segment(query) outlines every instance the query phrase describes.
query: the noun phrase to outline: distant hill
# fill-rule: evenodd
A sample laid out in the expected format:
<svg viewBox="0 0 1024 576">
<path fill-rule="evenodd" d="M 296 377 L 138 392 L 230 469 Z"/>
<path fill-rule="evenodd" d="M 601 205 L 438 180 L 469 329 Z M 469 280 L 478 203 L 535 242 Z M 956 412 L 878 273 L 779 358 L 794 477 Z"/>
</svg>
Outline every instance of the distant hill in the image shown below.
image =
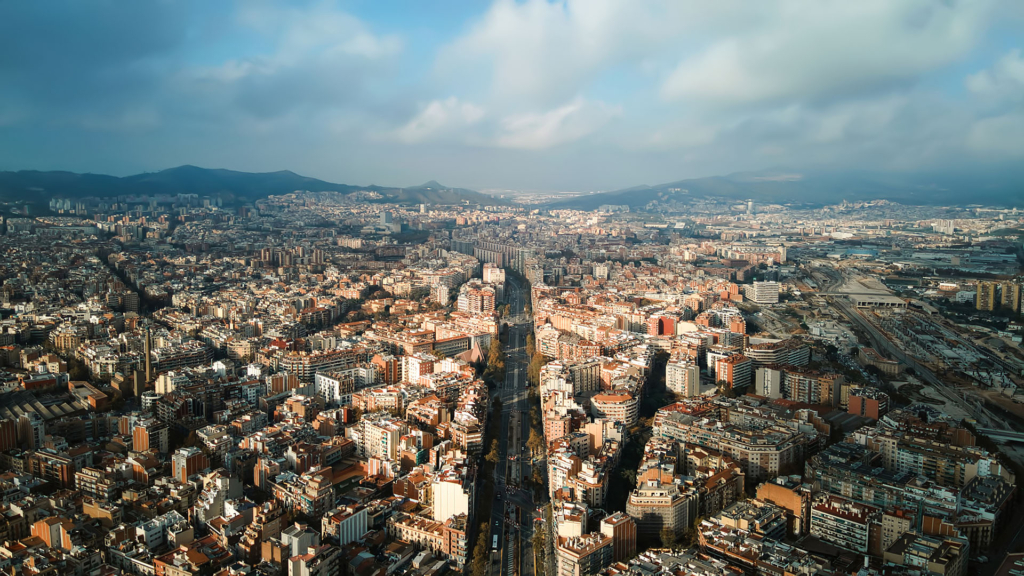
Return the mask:
<svg viewBox="0 0 1024 576">
<path fill-rule="evenodd" d="M 787 170 L 736 173 L 728 175 L 684 180 L 652 186 L 641 186 L 616 191 L 579 196 L 550 203 L 549 208 L 595 209 L 604 204 L 628 205 L 632 208 L 641 208 L 652 202 L 686 201 L 690 198 L 716 198 L 739 201 L 752 199 L 757 203 L 801 203 L 813 205 L 833 204 L 843 201 L 859 201 L 884 199 L 909 205 L 956 205 L 979 204 L 999 206 L 1024 206 L 1024 170 L 1012 167 L 1008 169 L 969 173 L 887 174 L 863 172 L 842 172 Z"/>
<path fill-rule="evenodd" d="M 493 205 L 505 204 L 505 201 L 467 189 L 446 187 L 433 181 L 409 188 L 386 187 L 377 185 L 359 186 L 332 183 L 284 171 L 265 173 L 251 173 L 220 169 L 209 169 L 186 165 L 153 173 L 146 173 L 123 177 L 94 174 L 82 174 L 60 171 L 0 171 L 0 198 L 11 200 L 46 201 L 53 197 L 69 198 L 195 194 L 202 196 L 220 197 L 227 201 L 251 202 L 272 195 L 285 194 L 300 190 L 318 192 L 331 191 L 348 194 L 358 191 L 376 192 L 385 197 L 380 201 L 407 204 L 452 204 L 463 203 Z"/>
</svg>

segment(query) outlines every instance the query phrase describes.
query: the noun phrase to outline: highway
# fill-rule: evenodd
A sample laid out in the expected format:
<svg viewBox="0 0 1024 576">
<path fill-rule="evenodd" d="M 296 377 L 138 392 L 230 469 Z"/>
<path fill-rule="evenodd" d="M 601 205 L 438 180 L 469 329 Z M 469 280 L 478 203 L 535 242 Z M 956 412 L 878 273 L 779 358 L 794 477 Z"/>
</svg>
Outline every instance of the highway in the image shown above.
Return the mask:
<svg viewBox="0 0 1024 576">
<path fill-rule="evenodd" d="M 522 480 L 532 474 L 525 447 L 529 432 L 529 397 L 527 374 L 529 359 L 526 355 L 526 337 L 531 331 L 530 319 L 525 314 L 525 303 L 528 296 L 514 279 L 509 278 L 510 293 L 507 298 L 510 308 L 508 341 L 505 348 L 506 360 L 506 377 L 494 394 L 503 401 L 501 429 L 502 433 L 499 439 L 499 459 L 495 467 L 495 500 L 490 503 L 492 534 L 498 534 L 501 547 L 500 557 L 492 559 L 491 570 L 497 576 L 533 575 L 533 555 L 531 541 L 533 530 L 532 521 L 535 507 L 530 490 L 520 490 Z"/>
</svg>

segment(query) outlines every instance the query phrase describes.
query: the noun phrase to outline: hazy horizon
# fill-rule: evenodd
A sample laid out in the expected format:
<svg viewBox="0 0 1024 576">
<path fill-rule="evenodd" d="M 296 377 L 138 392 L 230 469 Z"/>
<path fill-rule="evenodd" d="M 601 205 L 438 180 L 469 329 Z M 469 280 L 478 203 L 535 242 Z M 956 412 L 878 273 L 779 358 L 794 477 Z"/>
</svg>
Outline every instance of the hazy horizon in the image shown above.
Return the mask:
<svg viewBox="0 0 1024 576">
<path fill-rule="evenodd" d="M 0 61 L 0 170 L 63 170 L 122 176 L 185 165 L 255 172 L 284 170 L 340 184 L 410 186 L 430 180 L 478 190 L 599 191 L 780 167 L 904 172 L 1002 167 L 1024 159 L 1024 6 L 1005 0 L 941 3 L 919 1 L 718 3 L 510 0 L 445 6 L 322 1 L 282 4 L 266 2 L 209 3 L 184 1 L 119 4 L 100 2 L 7 3 L 0 7 L 0 50 L 15 57 Z"/>
</svg>

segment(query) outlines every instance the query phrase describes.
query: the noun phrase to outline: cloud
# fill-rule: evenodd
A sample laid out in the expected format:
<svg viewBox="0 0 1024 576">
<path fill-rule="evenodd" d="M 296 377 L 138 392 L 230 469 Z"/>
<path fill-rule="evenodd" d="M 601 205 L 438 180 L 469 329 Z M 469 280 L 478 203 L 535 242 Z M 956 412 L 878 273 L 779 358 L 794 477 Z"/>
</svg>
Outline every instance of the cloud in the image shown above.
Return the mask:
<svg viewBox="0 0 1024 576">
<path fill-rule="evenodd" d="M 397 129 L 387 133 L 384 137 L 406 144 L 418 144 L 428 142 L 452 142 L 465 145 L 528 150 L 541 150 L 576 141 L 595 133 L 621 113 L 621 109 L 578 97 L 560 106 L 540 111 L 506 114 L 496 118 L 488 114 L 483 107 L 469 102 L 464 102 L 453 96 L 443 100 L 435 100 L 426 105 L 409 121 Z"/>
<path fill-rule="evenodd" d="M 970 148 L 978 152 L 996 155 L 1002 157 L 1024 157 L 1024 113 L 1015 112 L 999 116 L 981 119 L 971 125 L 967 138 L 967 143 Z"/>
<path fill-rule="evenodd" d="M 492 99 L 507 102 L 523 102 L 535 106 L 553 106 L 571 99 L 610 67 L 623 63 L 649 66 L 651 57 L 667 44 L 678 42 L 680 35 L 698 22 L 698 14 L 708 18 L 727 12 L 734 2 L 699 3 L 656 0 L 641 2 L 622 0 L 527 0 L 523 2 L 495 0 L 483 16 L 473 22 L 464 34 L 452 41 L 440 51 L 437 65 L 443 75 L 464 78 L 468 76 L 483 78 L 483 88 Z"/>
<path fill-rule="evenodd" d="M 454 96 L 444 100 L 435 100 L 426 105 L 417 115 L 406 124 L 391 134 L 397 141 L 407 144 L 412 144 L 447 136 L 477 124 L 485 115 L 484 109 L 474 104 L 466 102 L 461 102 Z"/>
<path fill-rule="evenodd" d="M 964 83 L 969 91 L 989 100 L 1006 101 L 1019 101 L 1024 100 L 1024 59 L 1019 48 L 1010 51 L 997 61 L 992 68 L 980 71 L 967 77 Z"/>
<path fill-rule="evenodd" d="M 548 148 L 561 144 L 578 140 L 595 132 L 601 128 L 613 118 L 621 114 L 621 109 L 598 102 L 590 102 L 578 97 L 569 103 L 542 113 L 528 113 L 512 115 L 502 119 L 495 144 L 500 147 L 535 150 Z"/>
<path fill-rule="evenodd" d="M 327 0 L 208 2 L 193 0 L 117 3 L 104 0 L 0 3 L 0 163 L 5 168 L 68 168 L 122 173 L 188 163 L 241 168 L 290 168 L 337 181 L 393 183 L 437 178 L 457 185 L 604 188 L 776 166 L 829 165 L 870 169 L 935 167 L 1020 156 L 1019 120 L 1024 113 L 1024 46 L 1014 45 L 1024 12 L 1014 0 L 842 0 L 695 1 L 677 0 L 496 0 L 484 4 L 454 3 L 442 15 L 448 26 L 426 26 L 419 16 L 436 8 L 412 4 L 402 19 L 368 4 Z"/>
<path fill-rule="evenodd" d="M 338 9 L 334 2 L 325 2 L 306 9 L 259 3 L 244 4 L 237 21 L 272 42 L 274 49 L 268 54 L 259 54 L 227 60 L 215 66 L 187 68 L 177 76 L 178 87 L 184 93 L 219 99 L 224 106 L 233 106 L 255 117 L 265 119 L 286 115 L 297 108 L 328 109 L 342 107 L 369 96 L 367 92 L 375 79 L 383 77 L 403 49 L 399 36 L 374 34 L 364 22 Z"/>
<path fill-rule="evenodd" d="M 761 16 L 755 27 L 725 34 L 695 54 L 684 58 L 666 79 L 661 89 L 662 97 L 668 100 L 695 101 L 718 106 L 791 100 L 810 101 L 823 97 L 845 96 L 917 76 L 956 61 L 973 48 L 986 29 L 991 1 L 936 3 L 930 0 L 899 2 L 880 0 L 807 2 L 799 0 L 789 0 L 779 3 L 761 3 L 757 5 Z"/>
</svg>

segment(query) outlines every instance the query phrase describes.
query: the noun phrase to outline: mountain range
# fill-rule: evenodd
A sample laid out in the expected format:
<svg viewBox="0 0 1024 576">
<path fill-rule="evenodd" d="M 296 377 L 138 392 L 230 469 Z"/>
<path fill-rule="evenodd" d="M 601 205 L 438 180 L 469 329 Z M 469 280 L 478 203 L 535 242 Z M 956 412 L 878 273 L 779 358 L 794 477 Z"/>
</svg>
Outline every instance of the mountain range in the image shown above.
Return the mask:
<svg viewBox="0 0 1024 576">
<path fill-rule="evenodd" d="M 918 173 L 877 173 L 861 171 L 778 169 L 682 180 L 651 186 L 644 185 L 621 190 L 589 194 L 556 200 L 547 204 L 547 208 L 595 209 L 602 205 L 628 205 L 632 209 L 642 208 L 654 202 L 685 204 L 697 199 L 711 198 L 740 202 L 751 199 L 756 203 L 800 204 L 810 206 L 883 199 L 909 205 L 953 205 L 1024 206 L 1024 167 L 1012 166 L 973 171 Z M 118 177 L 108 175 L 59 171 L 0 171 L 0 200 L 46 202 L 52 197 L 69 198 L 170 195 L 182 193 L 221 198 L 225 203 L 243 203 L 300 190 L 315 192 L 333 191 L 338 193 L 373 192 L 381 195 L 377 201 L 404 204 L 460 204 L 505 205 L 508 201 L 467 189 L 447 187 L 433 181 L 414 187 L 361 186 L 333 183 L 285 171 L 258 173 L 203 168 L 186 165 L 157 172 Z"/>
<path fill-rule="evenodd" d="M 299 190 L 318 192 L 332 191 L 344 194 L 350 194 L 358 191 L 375 192 L 383 197 L 378 201 L 405 204 L 470 204 L 501 205 L 505 201 L 472 190 L 446 187 L 434 181 L 417 186 L 405 188 L 372 185 L 360 186 L 333 183 L 284 171 L 265 173 L 253 173 L 219 169 L 209 169 L 186 165 L 157 172 L 123 177 L 87 173 L 83 174 L 63 171 L 0 171 L 0 199 L 30 201 L 46 201 L 54 197 L 77 199 L 91 197 L 174 195 L 181 193 L 222 198 L 226 202 L 250 202 L 272 195 L 286 194 Z"/>
<path fill-rule="evenodd" d="M 755 172 L 740 172 L 727 175 L 683 180 L 652 186 L 644 185 L 616 191 L 589 194 L 555 201 L 549 204 L 549 208 L 595 209 L 602 205 L 627 205 L 631 208 L 642 208 L 652 202 L 664 203 L 673 202 L 687 203 L 693 199 L 716 198 L 740 202 L 750 199 L 757 203 L 824 205 L 838 203 L 846 200 L 851 202 L 883 199 L 909 205 L 955 205 L 1024 206 L 1024 169 L 1014 166 L 968 172 L 895 173 L 879 173 L 856 171 L 778 169 Z"/>
</svg>

